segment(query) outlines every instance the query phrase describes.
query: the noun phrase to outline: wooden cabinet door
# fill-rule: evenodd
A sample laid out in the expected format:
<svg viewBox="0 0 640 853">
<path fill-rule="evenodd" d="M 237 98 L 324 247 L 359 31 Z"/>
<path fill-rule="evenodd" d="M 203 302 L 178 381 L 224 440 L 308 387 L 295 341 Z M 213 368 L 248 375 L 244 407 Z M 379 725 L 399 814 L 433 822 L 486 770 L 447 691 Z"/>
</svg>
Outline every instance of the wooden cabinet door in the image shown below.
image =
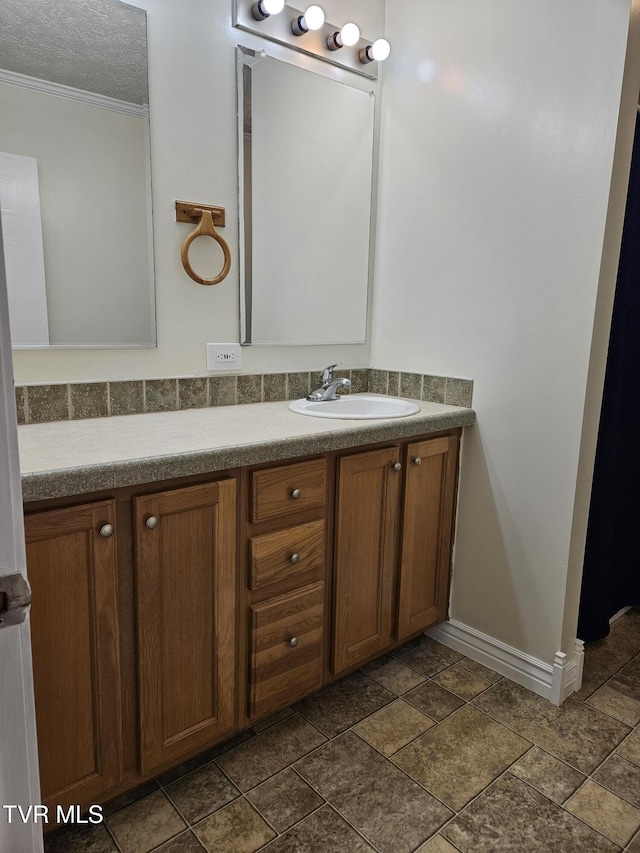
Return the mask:
<svg viewBox="0 0 640 853">
<path fill-rule="evenodd" d="M 393 447 L 339 458 L 338 469 L 334 574 L 334 611 L 333 672 L 338 674 L 385 649 L 391 641 L 394 600 L 394 581 L 397 552 L 397 524 L 402 476 L 398 448 Z"/>
<path fill-rule="evenodd" d="M 397 640 L 401 640 L 429 626 L 446 619 L 447 613 L 457 461 L 458 436 L 444 436 L 407 445 L 405 488 L 403 501 L 401 551 L 399 578 Z"/>
<path fill-rule="evenodd" d="M 122 757 L 119 645 L 116 594 L 115 508 L 112 500 L 72 508 L 27 515 L 25 521 L 28 575 L 32 589 L 31 630 L 42 802 L 53 810 L 57 804 L 67 807 L 73 804 L 87 805 L 100 801 L 102 793 L 114 787 L 121 779 Z"/>
<path fill-rule="evenodd" d="M 205 747 L 233 729 L 234 720 L 236 616 L 235 611 L 235 540 L 236 536 L 235 481 L 225 480 L 167 491 L 135 499 L 140 724 L 141 770 L 146 773 Z"/>
</svg>

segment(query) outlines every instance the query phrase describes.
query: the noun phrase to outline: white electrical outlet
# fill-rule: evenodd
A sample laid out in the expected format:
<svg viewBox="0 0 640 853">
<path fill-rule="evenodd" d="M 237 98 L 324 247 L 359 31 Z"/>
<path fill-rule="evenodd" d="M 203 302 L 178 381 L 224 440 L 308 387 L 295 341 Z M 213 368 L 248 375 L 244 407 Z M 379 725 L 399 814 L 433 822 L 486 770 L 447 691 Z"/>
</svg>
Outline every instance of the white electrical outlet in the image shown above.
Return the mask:
<svg viewBox="0 0 640 853">
<path fill-rule="evenodd" d="M 209 343 L 207 346 L 207 370 L 236 370 L 242 368 L 242 350 L 240 344 L 230 343 Z"/>
</svg>

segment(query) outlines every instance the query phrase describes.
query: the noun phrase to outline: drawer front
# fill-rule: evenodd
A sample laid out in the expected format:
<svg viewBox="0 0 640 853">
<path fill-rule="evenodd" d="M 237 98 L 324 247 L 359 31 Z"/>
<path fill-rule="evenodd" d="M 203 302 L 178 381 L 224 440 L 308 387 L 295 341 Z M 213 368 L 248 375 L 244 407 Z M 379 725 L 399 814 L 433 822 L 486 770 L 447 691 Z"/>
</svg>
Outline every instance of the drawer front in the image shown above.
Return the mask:
<svg viewBox="0 0 640 853">
<path fill-rule="evenodd" d="M 298 587 L 304 582 L 309 583 L 323 578 L 325 557 L 325 525 L 323 519 L 250 539 L 251 564 L 250 586 L 252 590 L 258 590 L 280 582 L 290 582 Z"/>
<path fill-rule="evenodd" d="M 320 687 L 322 678 L 324 583 L 317 583 L 310 586 L 264 602 L 251 607 L 252 626 L 250 666 L 249 716 L 253 717 L 260 716 L 296 700 Z"/>
<path fill-rule="evenodd" d="M 324 459 L 310 461 L 252 472 L 252 521 L 256 523 L 286 515 L 294 511 L 324 506 L 326 496 L 326 463 Z"/>
</svg>

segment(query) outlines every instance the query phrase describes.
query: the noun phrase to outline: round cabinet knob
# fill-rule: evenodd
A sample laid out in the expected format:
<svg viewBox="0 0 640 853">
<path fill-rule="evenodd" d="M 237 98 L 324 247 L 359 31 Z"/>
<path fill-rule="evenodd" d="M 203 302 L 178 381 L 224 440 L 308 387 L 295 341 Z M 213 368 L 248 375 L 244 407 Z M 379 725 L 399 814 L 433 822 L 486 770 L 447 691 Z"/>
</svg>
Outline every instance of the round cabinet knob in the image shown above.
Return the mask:
<svg viewBox="0 0 640 853">
<path fill-rule="evenodd" d="M 300 489 L 295 488 L 297 489 L 293 489 L 291 493 L 291 497 L 294 499 L 298 499 L 301 497 L 301 493 Z"/>
<path fill-rule="evenodd" d="M 414 465 L 419 466 L 422 464 L 422 460 L 420 457 L 416 457 L 415 459 L 414 457 L 413 463 Z"/>
<path fill-rule="evenodd" d="M 145 526 L 150 529 L 155 529 L 159 524 L 159 518 L 154 516 L 149 516 L 145 521 Z"/>
<path fill-rule="evenodd" d="M 298 647 L 297 646 L 299 642 L 298 638 L 294 636 L 289 641 L 289 646 L 292 648 Z"/>
<path fill-rule="evenodd" d="M 290 558 L 290 562 L 293 564 L 298 564 L 300 561 L 300 555 L 297 553 L 293 553 Z"/>
<path fill-rule="evenodd" d="M 402 464 L 400 462 L 396 462 L 393 466 L 393 470 L 397 472 L 401 471 L 402 468 Z"/>
<path fill-rule="evenodd" d="M 104 524 L 100 529 L 99 534 L 104 538 L 108 538 L 112 536 L 114 532 L 114 527 L 110 524 Z"/>
</svg>

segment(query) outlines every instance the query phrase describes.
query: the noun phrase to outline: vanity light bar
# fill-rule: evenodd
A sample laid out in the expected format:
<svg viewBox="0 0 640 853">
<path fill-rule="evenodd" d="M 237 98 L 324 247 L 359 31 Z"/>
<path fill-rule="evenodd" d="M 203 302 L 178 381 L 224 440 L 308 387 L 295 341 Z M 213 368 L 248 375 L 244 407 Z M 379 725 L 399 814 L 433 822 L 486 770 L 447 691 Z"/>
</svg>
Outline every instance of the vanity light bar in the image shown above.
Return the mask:
<svg viewBox="0 0 640 853">
<path fill-rule="evenodd" d="M 300 51 L 375 79 L 377 75 L 377 63 L 387 58 L 391 50 L 388 40 L 381 38 L 372 43 L 362 39 L 359 27 L 353 22 L 349 22 L 340 27 L 327 23 L 323 9 L 318 5 L 310 5 L 303 12 L 286 4 L 284 0 L 235 0 L 235 26 L 272 40 L 295 48 Z"/>
</svg>

